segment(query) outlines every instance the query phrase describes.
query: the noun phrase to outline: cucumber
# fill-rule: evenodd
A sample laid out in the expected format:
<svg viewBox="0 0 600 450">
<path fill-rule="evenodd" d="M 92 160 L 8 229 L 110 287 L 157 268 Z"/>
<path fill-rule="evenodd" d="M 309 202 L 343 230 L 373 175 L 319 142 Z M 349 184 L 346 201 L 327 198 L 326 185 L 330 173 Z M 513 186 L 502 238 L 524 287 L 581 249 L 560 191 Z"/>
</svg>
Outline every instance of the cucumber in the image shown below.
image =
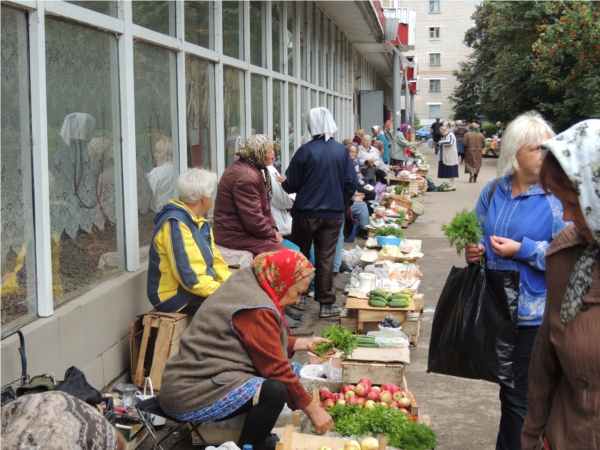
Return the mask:
<svg viewBox="0 0 600 450">
<path fill-rule="evenodd" d="M 369 299 L 368 304 L 373 307 L 386 307 L 388 304 L 385 300 L 373 299 Z"/>
<path fill-rule="evenodd" d="M 391 302 L 390 302 L 386 305 L 392 308 L 404 308 L 408 306 L 409 306 L 410 302 L 395 301 Z"/>
<path fill-rule="evenodd" d="M 370 291 L 370 296 L 377 295 L 384 296 L 382 297 L 387 297 L 387 293 L 385 291 L 379 290 L 374 290 Z"/>
</svg>

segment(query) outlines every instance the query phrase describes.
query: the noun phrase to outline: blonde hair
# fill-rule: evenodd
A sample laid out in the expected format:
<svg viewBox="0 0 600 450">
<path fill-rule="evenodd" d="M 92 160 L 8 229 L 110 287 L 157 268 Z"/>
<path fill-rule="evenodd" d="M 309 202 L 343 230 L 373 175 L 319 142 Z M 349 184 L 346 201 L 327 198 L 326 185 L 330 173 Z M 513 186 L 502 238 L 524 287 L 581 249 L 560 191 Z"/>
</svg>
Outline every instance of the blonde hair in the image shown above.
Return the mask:
<svg viewBox="0 0 600 450">
<path fill-rule="evenodd" d="M 531 111 L 520 115 L 511 122 L 506 128 L 502 138 L 500 158 L 500 164 L 504 173 L 512 175 L 520 169 L 516 156 L 519 150 L 524 146 L 542 142 L 556 135 L 548 122 L 544 120 L 540 114 L 536 111 Z"/>
<path fill-rule="evenodd" d="M 173 150 L 172 139 L 168 137 L 162 137 L 156 144 L 155 148 L 157 153 L 162 156 L 164 156 L 166 161 L 173 161 Z"/>
<path fill-rule="evenodd" d="M 355 134 L 361 137 L 362 138 L 365 133 L 365 130 L 364 129 L 360 129 L 356 131 L 355 130 Z"/>
</svg>

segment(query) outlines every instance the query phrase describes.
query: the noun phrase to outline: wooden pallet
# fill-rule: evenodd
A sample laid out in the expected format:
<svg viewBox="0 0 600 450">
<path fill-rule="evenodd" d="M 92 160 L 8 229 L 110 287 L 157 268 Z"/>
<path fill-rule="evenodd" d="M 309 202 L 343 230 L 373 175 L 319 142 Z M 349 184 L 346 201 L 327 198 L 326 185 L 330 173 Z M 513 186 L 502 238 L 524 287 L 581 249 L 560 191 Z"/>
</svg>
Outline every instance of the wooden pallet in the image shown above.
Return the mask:
<svg viewBox="0 0 600 450">
<path fill-rule="evenodd" d="M 340 324 L 351 331 L 358 332 L 379 331 L 378 322 L 367 322 L 363 324 L 363 330 L 358 330 L 358 320 L 356 310 L 350 310 L 345 308 L 340 315 Z M 406 321 L 401 323 L 402 331 L 410 337 L 414 336 L 417 337 L 420 335 L 420 321 Z"/>
<path fill-rule="evenodd" d="M 355 311 L 357 323 L 357 331 L 365 331 L 365 323 L 370 322 L 374 322 L 378 323 L 390 315 L 398 322 L 402 323 L 406 322 L 406 312 L 419 312 L 423 308 L 424 294 L 415 294 L 410 304 L 407 308 L 373 307 L 369 306 L 367 300 L 350 297 L 347 298 L 346 309 Z"/>
</svg>

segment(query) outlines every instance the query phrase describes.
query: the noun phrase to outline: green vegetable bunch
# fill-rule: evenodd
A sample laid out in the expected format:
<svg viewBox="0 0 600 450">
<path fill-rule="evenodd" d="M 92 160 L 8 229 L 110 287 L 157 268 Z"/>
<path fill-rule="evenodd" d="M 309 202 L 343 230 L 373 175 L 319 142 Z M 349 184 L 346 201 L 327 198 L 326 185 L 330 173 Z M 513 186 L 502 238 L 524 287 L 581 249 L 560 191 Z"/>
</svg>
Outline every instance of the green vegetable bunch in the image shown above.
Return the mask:
<svg viewBox="0 0 600 450">
<path fill-rule="evenodd" d="M 378 405 L 372 410 L 364 409 L 349 405 L 336 405 L 328 410 L 334 422 L 334 431 L 344 436 L 360 436 L 370 433 L 374 436 L 381 434 L 387 437 L 389 445 L 402 448 L 404 450 L 426 450 L 434 448 L 437 442 L 434 430 L 429 426 L 409 421 L 406 415 L 393 408 L 387 408 Z"/>
<path fill-rule="evenodd" d="M 320 336 L 329 339 L 332 343 L 321 343 L 314 346 L 314 353 L 318 356 L 322 356 L 331 352 L 335 349 L 339 350 L 342 353 L 341 358 L 344 360 L 350 356 L 357 347 L 357 336 L 351 331 L 340 325 L 334 325 L 325 328 Z"/>
<path fill-rule="evenodd" d="M 395 193 L 399 195 L 400 194 L 401 194 L 404 188 L 404 186 L 402 185 L 396 185 L 394 188 Z"/>
<path fill-rule="evenodd" d="M 457 253 L 460 255 L 465 248 L 467 244 L 477 244 L 482 235 L 477 218 L 474 212 L 465 210 L 457 213 L 449 225 L 443 224 L 441 229 L 448 238 L 451 245 L 456 245 Z"/>
<path fill-rule="evenodd" d="M 405 235 L 403 231 L 399 229 L 391 227 L 383 227 L 378 229 L 375 233 L 375 237 L 380 236 L 393 236 L 398 237 L 402 239 L 404 239 Z"/>
</svg>

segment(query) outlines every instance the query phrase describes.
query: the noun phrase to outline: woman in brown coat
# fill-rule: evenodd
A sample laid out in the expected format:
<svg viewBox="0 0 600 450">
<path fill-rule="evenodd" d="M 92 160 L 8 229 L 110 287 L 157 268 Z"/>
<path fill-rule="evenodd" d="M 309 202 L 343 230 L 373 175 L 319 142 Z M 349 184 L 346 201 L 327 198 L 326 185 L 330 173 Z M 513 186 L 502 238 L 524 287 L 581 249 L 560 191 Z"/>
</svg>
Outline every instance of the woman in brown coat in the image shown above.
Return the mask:
<svg viewBox="0 0 600 450">
<path fill-rule="evenodd" d="M 285 246 L 281 244 L 283 240 L 282 235 L 278 232 L 276 223 L 271 214 L 270 199 L 272 195 L 271 179 L 270 174 L 266 171 L 266 167 L 272 164 L 274 159 L 273 142 L 265 135 L 254 135 L 247 139 L 244 145 L 237 152 L 239 159 L 233 162 L 225 171 L 218 185 L 217 195 L 215 203 L 213 232 L 215 243 L 230 249 L 250 251 L 255 256 L 261 253 L 283 250 Z"/>
<path fill-rule="evenodd" d="M 483 150 L 486 145 L 485 137 L 479 131 L 478 125 L 476 123 L 472 123 L 470 127 L 470 131 L 465 134 L 462 140 L 462 145 L 464 149 L 465 157 L 464 155 L 465 173 L 470 174 L 469 183 L 476 182 L 482 163 Z"/>
<path fill-rule="evenodd" d="M 567 449 L 590 450 L 600 448 L 600 200 L 596 188 L 600 180 L 600 119 L 584 121 L 542 144 L 542 149 L 549 150 L 540 173 L 540 185 L 561 201 L 564 210 L 563 219 L 574 222 L 558 234 L 546 253 L 547 296 L 544 317 L 534 345 L 529 371 L 527 412 L 522 433 L 522 449 Z"/>
</svg>

